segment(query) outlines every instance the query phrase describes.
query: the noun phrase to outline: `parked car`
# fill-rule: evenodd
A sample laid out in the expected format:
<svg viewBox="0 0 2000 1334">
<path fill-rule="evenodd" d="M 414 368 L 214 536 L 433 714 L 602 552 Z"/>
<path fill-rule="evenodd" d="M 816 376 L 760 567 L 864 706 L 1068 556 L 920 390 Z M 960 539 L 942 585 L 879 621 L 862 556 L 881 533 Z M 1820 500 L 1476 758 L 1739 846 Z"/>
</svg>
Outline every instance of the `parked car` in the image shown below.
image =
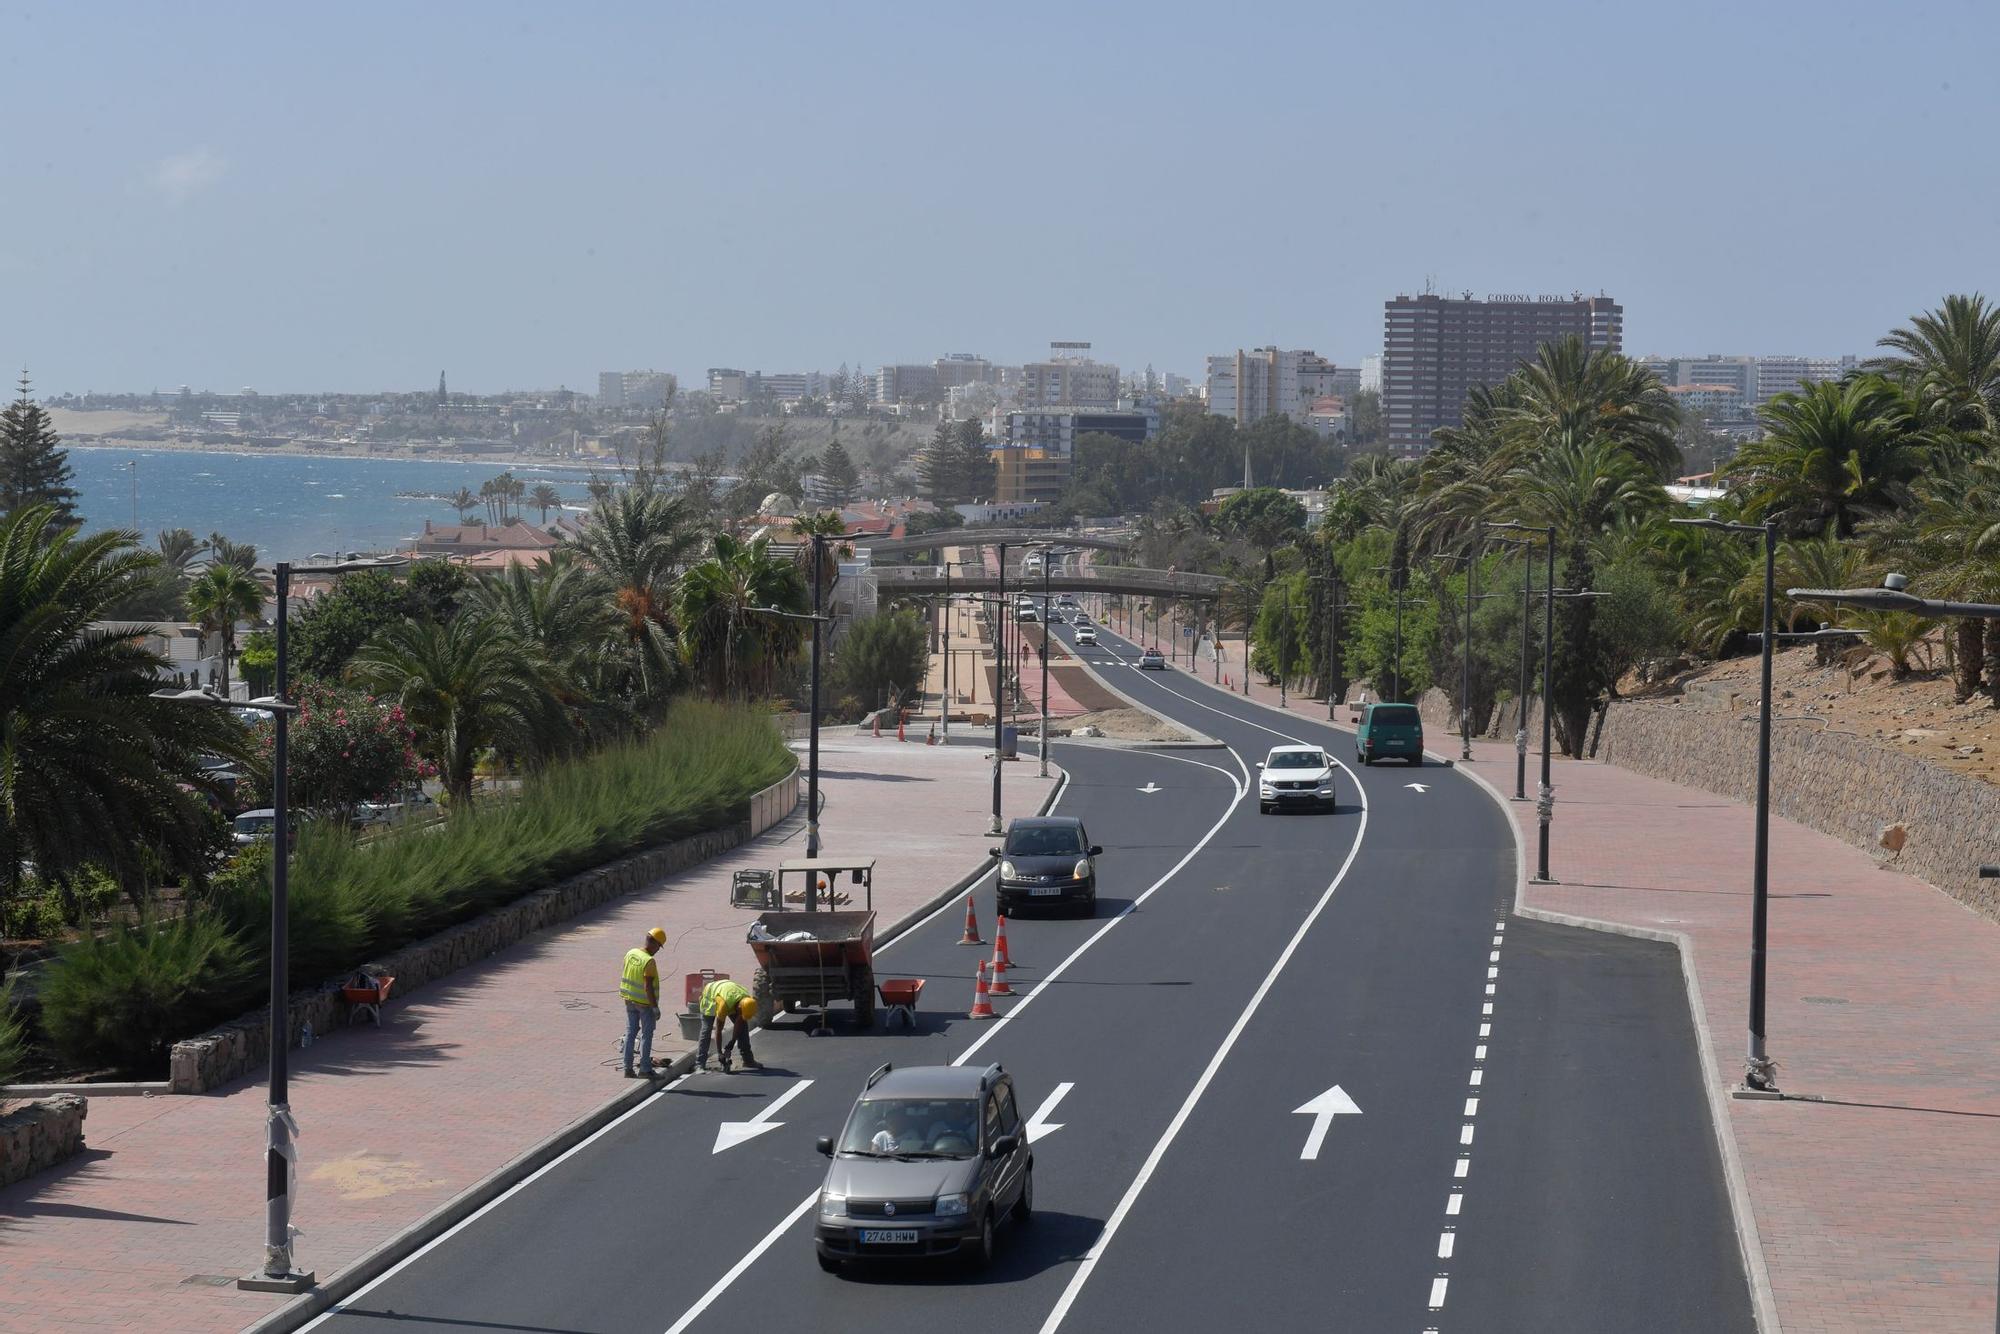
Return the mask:
<svg viewBox="0 0 2000 1334">
<path fill-rule="evenodd" d="M 813 1236 L 819 1267 L 836 1274 L 847 1261 L 862 1259 L 904 1260 L 956 1255 L 981 1268 L 993 1258 L 995 1229 L 1003 1218 L 1026 1223 L 1033 1212 L 1033 1155 L 1011 1077 L 996 1063 L 981 1070 L 952 1066 L 895 1067 L 886 1063 L 871 1074 L 839 1137 L 820 1137 L 817 1149 L 831 1159 L 818 1198 Z"/>
<path fill-rule="evenodd" d="M 1085 916 L 1095 914 L 1097 886 L 1094 859 L 1103 849 L 1091 844 L 1080 818 L 1069 816 L 1020 817 L 1011 822 L 1003 844 L 989 851 L 1001 859 L 996 891 L 999 912 L 1012 916 L 1023 903 L 1079 906 Z"/>
<path fill-rule="evenodd" d="M 1424 744 L 1421 719 L 1415 705 L 1404 703 L 1378 703 L 1365 706 L 1356 734 L 1357 755 L 1363 765 L 1371 765 L 1378 759 L 1399 758 L 1416 765 L 1422 765 Z"/>
<path fill-rule="evenodd" d="M 413 791 L 396 798 L 384 801 L 362 803 L 356 808 L 355 823 L 359 825 L 382 825 L 399 823 L 415 818 L 424 818 L 435 814 L 437 810 L 436 802 L 428 795 L 420 791 Z"/>
<path fill-rule="evenodd" d="M 1156 647 L 1149 647 L 1142 652 L 1138 665 L 1141 669 L 1167 671 L 1168 664 L 1162 651 Z"/>
<path fill-rule="evenodd" d="M 1095 629 L 1087 625 L 1080 625 L 1077 629 L 1075 635 L 1076 642 L 1079 646 L 1086 645 L 1096 645 L 1097 637 Z"/>
<path fill-rule="evenodd" d="M 1258 765 L 1259 799 L 1260 814 L 1287 808 L 1338 809 L 1334 760 L 1318 747 L 1309 745 L 1275 746 Z"/>
</svg>

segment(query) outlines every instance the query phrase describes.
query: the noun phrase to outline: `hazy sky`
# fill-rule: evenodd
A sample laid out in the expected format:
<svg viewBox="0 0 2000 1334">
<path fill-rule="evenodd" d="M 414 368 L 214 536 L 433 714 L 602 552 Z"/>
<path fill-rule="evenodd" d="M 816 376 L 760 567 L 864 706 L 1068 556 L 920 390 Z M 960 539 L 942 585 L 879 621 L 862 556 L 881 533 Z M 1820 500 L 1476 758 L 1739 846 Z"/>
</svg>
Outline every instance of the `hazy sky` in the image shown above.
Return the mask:
<svg viewBox="0 0 2000 1334">
<path fill-rule="evenodd" d="M 457 389 L 594 384 L 601 368 L 800 370 L 971 351 L 1018 362 L 1058 339 L 1092 340 L 1103 359 L 1198 374 L 1203 354 L 1276 341 L 1351 362 L 1380 349 L 1383 300 L 1433 279 L 1446 291 L 1607 291 L 1625 304 L 1628 352 L 1854 352 L 1951 290 L 1999 290 L 2000 174 L 1995 174 L 2000 3 L 1722 3 L 1216 4 L 510 4 L 145 5 L 48 3 L 0 9 L 0 365 L 27 365 L 41 390 L 429 387 L 442 367 Z"/>
</svg>

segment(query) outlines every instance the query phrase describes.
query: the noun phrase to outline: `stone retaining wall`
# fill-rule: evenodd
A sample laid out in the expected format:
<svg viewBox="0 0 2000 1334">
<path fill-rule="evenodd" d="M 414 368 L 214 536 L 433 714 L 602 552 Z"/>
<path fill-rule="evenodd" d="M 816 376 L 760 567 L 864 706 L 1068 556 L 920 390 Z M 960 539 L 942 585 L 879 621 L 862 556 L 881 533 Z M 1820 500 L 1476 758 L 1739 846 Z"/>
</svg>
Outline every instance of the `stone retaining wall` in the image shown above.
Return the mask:
<svg viewBox="0 0 2000 1334">
<path fill-rule="evenodd" d="M 73 1094 L 63 1094 L 26 1103 L 0 1118 L 0 1188 L 58 1164 L 82 1149 L 84 1145 L 83 1123 L 87 1113 L 87 1099 Z"/>
<path fill-rule="evenodd" d="M 736 847 L 789 815 L 800 799 L 797 771 L 751 798 L 747 820 L 634 854 L 569 878 L 363 966 L 366 971 L 394 977 L 394 998 L 489 957 L 535 932 L 560 923 Z M 262 1066 L 268 1059 L 269 1026 L 267 1010 L 259 1010 L 198 1036 L 175 1044 L 170 1053 L 169 1084 L 173 1093 L 199 1094 L 234 1080 Z M 349 1008 L 339 995 L 340 978 L 293 994 L 288 1007 L 289 1044 L 295 1046 L 308 1023 L 316 1034 L 333 1031 L 346 1020 Z"/>
<path fill-rule="evenodd" d="M 1817 723 L 1776 721 L 1772 738 L 1772 812 L 1870 851 L 1887 865 L 1928 882 L 1989 919 L 2000 920 L 2000 882 L 1977 879 L 1979 862 L 2000 859 L 2000 787 L 1897 752 L 1872 739 L 1830 732 Z M 1710 698 L 1696 694 L 1674 700 L 1614 701 L 1604 722 L 1597 758 L 1652 776 L 1749 803 L 1755 798 L 1757 732 L 1753 704 L 1733 695 Z"/>
</svg>

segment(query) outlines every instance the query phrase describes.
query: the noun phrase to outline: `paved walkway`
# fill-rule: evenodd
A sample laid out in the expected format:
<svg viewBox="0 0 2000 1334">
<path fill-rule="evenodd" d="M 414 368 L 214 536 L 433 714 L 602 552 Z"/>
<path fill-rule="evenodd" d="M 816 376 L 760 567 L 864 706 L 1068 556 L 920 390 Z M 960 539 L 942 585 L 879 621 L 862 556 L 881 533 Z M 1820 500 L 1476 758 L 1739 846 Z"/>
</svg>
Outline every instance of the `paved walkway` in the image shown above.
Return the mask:
<svg viewBox="0 0 2000 1334">
<path fill-rule="evenodd" d="M 1781 1329 L 1830 1334 L 1924 1331 L 1933 1334 L 1993 1334 L 2000 1277 L 2000 1083 L 1993 1066 L 2000 1001 L 2000 929 L 1923 882 L 1878 867 L 1864 851 L 1789 821 L 1772 820 L 1767 1037 L 1782 1089 L 1807 1100 L 1726 1102 Z M 1686 938 L 1701 996 L 1700 1014 L 1717 1088 L 1740 1083 L 1746 1038 L 1753 812 L 1747 805 L 1608 765 L 1556 757 L 1551 871 L 1561 884 L 1521 886 L 1524 906 Z M 1511 797 L 1516 770 L 1512 743 L 1474 740 L 1471 770 Z M 1539 752 L 1530 757 L 1527 802 L 1510 802 L 1533 868 Z M 1242 642 L 1225 640 L 1222 669 L 1242 688 Z M 1325 721 L 1324 701 L 1292 699 L 1291 711 Z M 1457 736 L 1431 736 L 1432 751 L 1457 757 Z M 1275 706 L 1278 692 L 1254 679 L 1250 697 Z"/>
<path fill-rule="evenodd" d="M 743 938 L 749 915 L 727 906 L 730 872 L 802 854 L 803 820 L 796 816 L 745 847 L 536 937 L 386 1008 L 387 1027 L 335 1033 L 294 1055 L 292 1105 L 301 1127 L 297 1257 L 323 1279 L 627 1087 L 617 1067 L 624 1020 L 614 989 L 619 958 L 655 924 L 669 932 L 660 960 L 668 1010 L 679 1007 L 680 974 L 709 965 L 747 979 L 754 965 Z M 247 1080 L 211 1097 L 93 1098 L 86 1124 L 87 1150 L 60 1168 L 0 1191 L 0 1330 L 23 1331 L 128 1327 L 153 1331 L 236 1331 L 286 1300 L 218 1285 L 260 1264 L 263 1208 L 263 1087 Z M 985 858 L 992 770 L 980 750 L 822 734 L 823 835 L 828 854 L 881 855 L 874 904 L 885 926 L 945 889 Z M 1012 764 L 1005 777 L 1006 814 L 1033 813 L 1052 786 L 1028 764 Z M 655 1057 L 670 1058 L 686 1048 L 669 1013 L 660 1025 Z"/>
</svg>

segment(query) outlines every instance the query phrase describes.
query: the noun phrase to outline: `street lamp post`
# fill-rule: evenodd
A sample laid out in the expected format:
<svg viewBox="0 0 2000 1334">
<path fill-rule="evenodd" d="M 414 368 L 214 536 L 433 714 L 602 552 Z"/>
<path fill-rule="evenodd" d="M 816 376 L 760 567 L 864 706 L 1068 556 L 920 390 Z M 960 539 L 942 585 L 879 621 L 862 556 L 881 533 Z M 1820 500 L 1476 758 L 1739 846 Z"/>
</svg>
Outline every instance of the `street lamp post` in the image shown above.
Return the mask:
<svg viewBox="0 0 2000 1334">
<path fill-rule="evenodd" d="M 1541 535 L 1546 547 L 1546 576 L 1544 632 L 1544 658 L 1541 687 L 1542 705 L 1542 741 L 1540 786 L 1538 794 L 1538 869 L 1535 881 L 1539 883 L 1553 883 L 1549 865 L 1550 835 L 1554 801 L 1551 766 L 1553 613 L 1555 596 L 1555 525 L 1539 527 L 1508 522 L 1488 524 L 1488 527 L 1514 529 Z"/>
<path fill-rule="evenodd" d="M 1043 588 L 1041 634 L 1041 695 L 1040 728 L 1038 735 L 1039 777 L 1048 777 L 1049 711 L 1049 651 L 1051 643 L 1049 628 L 1052 615 L 1050 604 L 1050 568 L 1057 556 L 1069 553 L 1070 549 L 1043 545 L 1042 550 Z"/>
<path fill-rule="evenodd" d="M 1775 1092 L 1774 1065 L 1766 1048 L 1767 933 L 1768 911 L 1769 808 L 1774 638 L 1773 609 L 1778 528 L 1774 520 L 1756 526 L 1704 518 L 1671 520 L 1674 524 L 1763 537 L 1764 571 L 1761 617 L 1759 730 L 1753 862 L 1753 906 L 1748 1048 L 1746 1056 L 1745 1085 L 1752 1089 Z"/>
<path fill-rule="evenodd" d="M 998 544 L 999 555 L 997 589 L 998 599 L 995 605 L 996 627 L 996 644 L 1000 650 L 995 698 L 992 801 L 992 818 L 989 836 L 997 837 L 1004 833 L 1002 822 L 1002 778 L 1003 718 L 1002 702 L 1005 692 L 1005 658 L 1004 629 L 1006 620 L 1005 583 L 1008 544 L 1003 541 Z"/>
</svg>

